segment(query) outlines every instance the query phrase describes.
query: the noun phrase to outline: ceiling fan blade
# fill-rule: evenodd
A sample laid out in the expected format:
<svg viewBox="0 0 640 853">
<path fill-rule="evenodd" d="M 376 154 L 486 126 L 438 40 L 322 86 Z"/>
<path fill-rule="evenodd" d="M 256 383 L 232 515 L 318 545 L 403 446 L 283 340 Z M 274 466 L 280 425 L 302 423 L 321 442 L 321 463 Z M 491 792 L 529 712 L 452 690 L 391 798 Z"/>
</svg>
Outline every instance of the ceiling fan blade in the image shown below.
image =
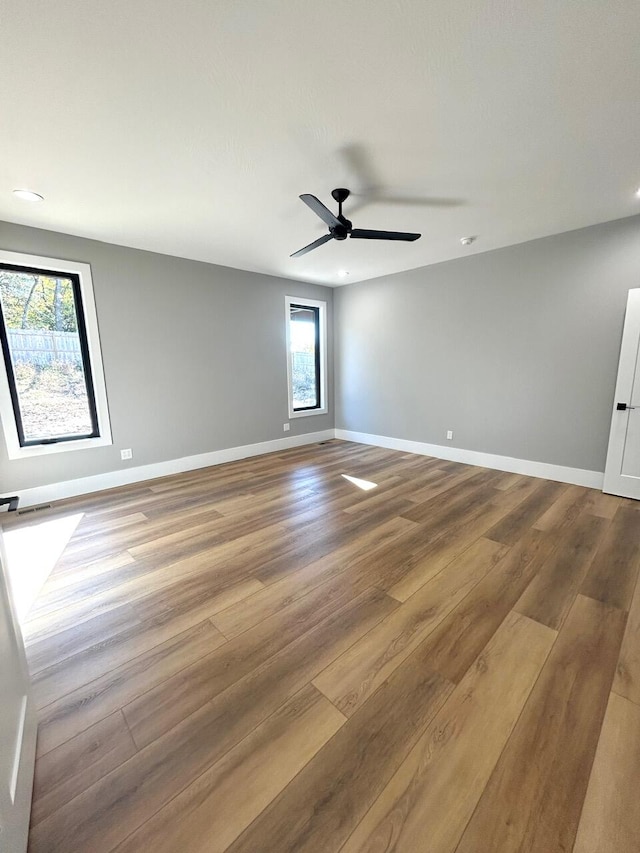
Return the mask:
<svg viewBox="0 0 640 853">
<path fill-rule="evenodd" d="M 312 211 L 318 216 L 330 227 L 340 226 L 341 224 L 339 219 L 317 198 L 310 194 L 303 194 L 299 196 L 302 201 L 309 206 Z"/>
<path fill-rule="evenodd" d="M 289 256 L 292 257 L 298 257 L 303 255 L 317 248 L 332 239 L 333 239 L 333 235 L 329 233 L 324 235 L 308 245 Z"/>
<path fill-rule="evenodd" d="M 376 239 L 383 240 L 406 241 L 414 241 L 420 238 L 421 234 L 417 233 L 386 231 L 363 229 L 352 229 L 350 236 L 357 239 Z"/>
</svg>

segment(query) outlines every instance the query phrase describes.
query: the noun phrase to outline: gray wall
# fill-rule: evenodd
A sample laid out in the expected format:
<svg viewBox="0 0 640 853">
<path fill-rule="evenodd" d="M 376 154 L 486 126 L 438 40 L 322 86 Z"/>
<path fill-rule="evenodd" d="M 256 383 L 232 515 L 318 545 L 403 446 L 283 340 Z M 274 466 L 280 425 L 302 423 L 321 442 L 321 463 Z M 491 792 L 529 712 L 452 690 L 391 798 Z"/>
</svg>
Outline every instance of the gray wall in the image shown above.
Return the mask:
<svg viewBox="0 0 640 853">
<path fill-rule="evenodd" d="M 633 217 L 337 289 L 334 301 L 336 369 L 336 427 L 351 430 L 599 471 L 604 469 L 627 290 L 640 286 L 640 217 Z M 446 442 L 446 429 L 454 430 L 454 441 Z"/>
<path fill-rule="evenodd" d="M 332 289 L 101 243 L 47 231 L 0 222 L 0 245 L 3 249 L 91 263 L 114 446 L 62 453 L 11 462 L 0 440 L 0 493 L 181 457 L 334 427 L 333 406 L 331 319 Z M 284 311 L 285 294 L 328 301 L 329 331 L 329 414 L 291 420 L 291 432 L 283 434 L 283 423 L 288 421 Z M 120 449 L 131 447 L 134 455 L 131 463 L 120 462 Z"/>
</svg>

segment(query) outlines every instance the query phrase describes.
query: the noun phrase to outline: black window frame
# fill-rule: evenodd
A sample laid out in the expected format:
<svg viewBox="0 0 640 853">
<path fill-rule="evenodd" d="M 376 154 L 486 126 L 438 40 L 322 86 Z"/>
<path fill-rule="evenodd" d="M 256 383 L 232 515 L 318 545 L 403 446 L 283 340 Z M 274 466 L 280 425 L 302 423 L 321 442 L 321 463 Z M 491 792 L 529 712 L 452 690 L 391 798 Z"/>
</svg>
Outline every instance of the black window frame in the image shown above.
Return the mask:
<svg viewBox="0 0 640 853">
<path fill-rule="evenodd" d="M 291 411 L 295 413 L 301 412 L 314 411 L 323 408 L 321 377 L 321 359 L 320 336 L 320 307 L 316 305 L 305 305 L 290 301 L 288 304 L 289 313 L 288 322 L 292 323 L 292 309 L 296 309 L 313 313 L 315 318 L 315 327 L 314 342 L 315 344 L 314 361 L 316 388 L 316 405 L 303 407 L 295 407 L 293 395 L 293 375 L 291 378 Z M 289 357 L 290 357 L 293 371 L 293 364 L 292 355 L 290 352 Z"/>
<path fill-rule="evenodd" d="M 6 326 L 2 306 L 2 301 L 0 298 L 0 344 L 2 349 L 19 444 L 21 448 L 56 444 L 100 437 L 100 433 L 93 376 L 79 273 L 63 272 L 41 267 L 33 267 L 1 261 L 0 270 L 63 278 L 71 281 L 74 299 L 75 312 L 92 429 L 91 433 L 86 433 L 40 439 L 25 440 L 20 404 Z"/>
</svg>

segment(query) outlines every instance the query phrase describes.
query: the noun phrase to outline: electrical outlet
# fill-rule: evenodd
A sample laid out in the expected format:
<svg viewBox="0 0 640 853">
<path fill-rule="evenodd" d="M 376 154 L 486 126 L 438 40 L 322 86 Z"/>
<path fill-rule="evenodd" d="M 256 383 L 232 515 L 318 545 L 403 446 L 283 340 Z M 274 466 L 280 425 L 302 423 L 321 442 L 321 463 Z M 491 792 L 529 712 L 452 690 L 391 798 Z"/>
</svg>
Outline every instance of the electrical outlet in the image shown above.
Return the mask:
<svg viewBox="0 0 640 853">
<path fill-rule="evenodd" d="M 288 423 L 284 423 L 283 426 L 283 431 L 285 431 L 285 432 L 290 430 L 290 424 Z"/>
<path fill-rule="evenodd" d="M 128 460 L 132 459 L 132 449 L 125 449 L 121 450 L 121 460 Z"/>
<path fill-rule="evenodd" d="M 453 432 L 452 430 L 448 430 L 446 434 L 447 441 L 448 440 L 452 440 L 453 438 Z"/>
</svg>

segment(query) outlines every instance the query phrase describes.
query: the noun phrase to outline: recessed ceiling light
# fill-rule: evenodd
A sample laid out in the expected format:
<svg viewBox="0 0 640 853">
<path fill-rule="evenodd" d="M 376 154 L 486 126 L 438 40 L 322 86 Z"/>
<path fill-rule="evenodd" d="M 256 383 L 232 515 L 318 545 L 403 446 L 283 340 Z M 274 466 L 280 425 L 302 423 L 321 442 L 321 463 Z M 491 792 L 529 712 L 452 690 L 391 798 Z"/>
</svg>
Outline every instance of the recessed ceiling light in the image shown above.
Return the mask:
<svg viewBox="0 0 640 853">
<path fill-rule="evenodd" d="M 636 197 L 640 198 L 640 186 L 636 191 L 635 193 Z"/>
<path fill-rule="evenodd" d="M 349 272 L 345 270 L 339 270 L 338 272 L 338 276 L 343 278 L 349 275 Z"/>
<path fill-rule="evenodd" d="M 30 190 L 26 189 L 14 189 L 13 194 L 22 200 L 32 202 L 37 202 L 44 201 L 44 197 L 40 194 Z"/>
<path fill-rule="evenodd" d="M 464 237 L 460 239 L 461 244 L 464 246 L 468 246 L 472 244 L 478 238 L 475 236 L 467 236 L 469 237 Z"/>
</svg>

